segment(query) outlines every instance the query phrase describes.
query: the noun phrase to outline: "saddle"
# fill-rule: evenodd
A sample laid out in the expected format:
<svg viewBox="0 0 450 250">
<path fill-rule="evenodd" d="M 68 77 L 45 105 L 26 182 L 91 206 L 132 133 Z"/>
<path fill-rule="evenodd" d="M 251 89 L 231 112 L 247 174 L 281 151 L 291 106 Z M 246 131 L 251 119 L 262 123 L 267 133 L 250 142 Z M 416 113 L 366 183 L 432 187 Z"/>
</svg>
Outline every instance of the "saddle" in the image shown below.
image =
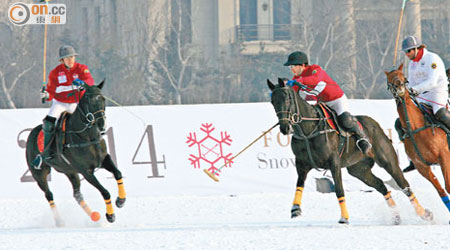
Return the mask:
<svg viewBox="0 0 450 250">
<path fill-rule="evenodd" d="M 352 133 L 345 131 L 339 124 L 336 112 L 324 103 L 323 102 L 319 102 L 319 103 L 315 105 L 319 110 L 323 117 L 327 118 L 327 123 L 332 129 L 336 130 L 336 133 L 344 137 L 348 137 L 352 136 Z M 358 126 L 362 127 L 360 123 L 358 121 Z"/>
<path fill-rule="evenodd" d="M 329 127 L 335 130 L 339 137 L 339 141 L 338 148 L 339 156 L 341 157 L 344 151 L 346 143 L 347 145 L 347 150 L 348 148 L 349 140 L 353 133 L 345 131 L 339 124 L 336 112 L 324 103 L 320 102 L 318 104 L 314 105 L 314 108 L 319 111 L 319 114 L 324 117 L 327 118 L 327 123 Z M 358 124 L 362 129 L 362 126 L 358 120 Z"/>
<path fill-rule="evenodd" d="M 423 103 L 416 103 L 416 104 L 421 111 L 425 119 L 425 126 L 429 126 L 435 128 L 433 127 L 438 127 L 442 129 L 447 135 L 448 138 L 450 135 L 450 129 L 441 122 L 440 121 L 436 119 L 435 115 L 433 114 L 433 110 L 431 106 L 427 104 Z"/>
</svg>

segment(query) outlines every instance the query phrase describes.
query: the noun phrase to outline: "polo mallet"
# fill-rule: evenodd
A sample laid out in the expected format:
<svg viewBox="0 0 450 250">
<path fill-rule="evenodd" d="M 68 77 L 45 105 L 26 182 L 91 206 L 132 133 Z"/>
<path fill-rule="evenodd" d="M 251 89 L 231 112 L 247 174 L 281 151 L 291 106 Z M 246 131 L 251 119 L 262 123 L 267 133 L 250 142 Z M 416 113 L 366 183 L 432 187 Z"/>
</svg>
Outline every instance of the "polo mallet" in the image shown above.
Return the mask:
<svg viewBox="0 0 450 250">
<path fill-rule="evenodd" d="M 401 28 L 405 5 L 407 0 L 403 0 L 402 8 L 400 14 L 399 20 L 397 33 L 396 37 L 395 48 L 394 53 L 393 66 L 395 69 L 396 61 L 398 46 L 398 42 Z"/>
<path fill-rule="evenodd" d="M 44 42 L 43 67 L 43 79 L 41 93 L 45 93 L 44 92 L 46 88 L 46 59 L 47 41 L 47 20 L 46 20 L 44 28 Z M 48 10 L 48 2 L 51 0 L 44 0 L 46 5 Z M 44 103 L 45 103 L 46 98 L 41 98 L 41 102 Z M 40 1 L 43 2 L 42 0 Z"/>
<path fill-rule="evenodd" d="M 268 130 L 266 131 L 257 138 L 244 148 L 238 153 L 226 162 L 220 167 L 216 170 L 212 172 L 211 172 L 206 169 L 203 170 L 210 178 L 217 182 L 219 182 L 219 178 L 214 174 L 219 171 L 229 163 L 230 163 L 236 158 L 243 152 L 246 150 L 256 142 L 268 133 L 274 128 L 279 125 L 279 122 L 274 125 Z"/>
</svg>

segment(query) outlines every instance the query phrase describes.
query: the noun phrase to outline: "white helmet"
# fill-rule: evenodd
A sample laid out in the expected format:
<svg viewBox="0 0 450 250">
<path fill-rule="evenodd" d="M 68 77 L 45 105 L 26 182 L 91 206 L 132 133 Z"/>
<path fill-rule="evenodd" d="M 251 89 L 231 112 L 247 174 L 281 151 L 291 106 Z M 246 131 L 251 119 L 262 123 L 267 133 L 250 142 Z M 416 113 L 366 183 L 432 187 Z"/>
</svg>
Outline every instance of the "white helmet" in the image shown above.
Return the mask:
<svg viewBox="0 0 450 250">
<path fill-rule="evenodd" d="M 407 51 L 410 49 L 417 48 L 421 46 L 421 41 L 417 38 L 413 36 L 409 36 L 405 38 L 402 43 L 402 50 L 406 52 Z"/>
</svg>

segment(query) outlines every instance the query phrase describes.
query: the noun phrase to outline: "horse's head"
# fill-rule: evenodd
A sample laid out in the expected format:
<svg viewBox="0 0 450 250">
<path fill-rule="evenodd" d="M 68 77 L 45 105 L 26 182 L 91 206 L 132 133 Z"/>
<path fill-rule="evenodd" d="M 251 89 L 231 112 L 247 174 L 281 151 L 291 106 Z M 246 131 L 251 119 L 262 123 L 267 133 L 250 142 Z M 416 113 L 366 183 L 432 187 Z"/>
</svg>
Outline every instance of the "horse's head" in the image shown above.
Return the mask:
<svg viewBox="0 0 450 250">
<path fill-rule="evenodd" d="M 285 84 L 285 83 L 282 79 L 278 78 L 278 85 L 274 85 L 268 78 L 267 83 L 270 90 L 272 91 L 271 100 L 272 105 L 273 105 L 280 123 L 280 130 L 284 135 L 289 134 L 292 130 L 292 124 L 295 123 L 298 118 L 298 114 L 295 100 L 295 93 L 293 89 Z"/>
<path fill-rule="evenodd" d="M 408 82 L 404 75 L 402 71 L 403 67 L 402 63 L 398 68 L 397 70 L 393 70 L 389 72 L 385 71 L 385 73 L 387 77 L 387 87 L 388 89 L 392 94 L 395 98 L 405 98 L 408 93 L 407 84 Z"/>
<path fill-rule="evenodd" d="M 95 86 L 84 86 L 85 90 L 86 90 L 77 107 L 88 123 L 92 126 L 93 125 L 97 126 L 102 133 L 105 129 L 106 122 L 105 124 L 105 99 L 101 92 L 104 83 L 104 79 L 99 85 Z"/>
</svg>

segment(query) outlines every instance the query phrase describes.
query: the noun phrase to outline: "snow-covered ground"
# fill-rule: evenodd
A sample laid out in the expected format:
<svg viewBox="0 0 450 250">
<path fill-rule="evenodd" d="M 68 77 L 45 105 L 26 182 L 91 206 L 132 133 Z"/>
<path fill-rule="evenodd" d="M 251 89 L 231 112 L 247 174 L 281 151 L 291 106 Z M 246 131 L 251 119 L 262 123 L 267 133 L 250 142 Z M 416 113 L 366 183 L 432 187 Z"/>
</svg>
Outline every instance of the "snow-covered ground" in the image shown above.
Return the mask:
<svg viewBox="0 0 450 250">
<path fill-rule="evenodd" d="M 449 249 L 450 227 L 448 223 L 450 215 L 441 202 L 432 187 L 425 182 L 415 173 L 408 173 L 407 177 L 414 177 L 412 183 L 420 202 L 427 208 L 432 210 L 435 218 L 433 222 L 426 222 L 417 217 L 407 198 L 399 191 L 393 190 L 393 197 L 399 208 L 403 223 L 398 226 L 391 225 L 390 212 L 381 195 L 375 192 L 353 190 L 346 193 L 347 203 L 350 215 L 350 225 L 341 225 L 337 223 L 340 215 L 338 203 L 333 193 L 320 193 L 307 188 L 304 192 L 302 208 L 304 213 L 300 219 L 290 219 L 290 211 L 293 195 L 281 193 L 265 193 L 238 195 L 188 196 L 129 197 L 124 208 L 116 210 L 116 222 L 112 224 L 105 222 L 104 215 L 99 223 L 91 222 L 72 198 L 55 198 L 60 213 L 67 224 L 62 228 L 54 227 L 51 213 L 44 198 L 40 197 L 29 199 L 0 199 L 0 249 L 434 249 Z M 87 197 L 87 201 L 94 210 L 104 211 L 104 205 L 100 197 Z"/>
</svg>

